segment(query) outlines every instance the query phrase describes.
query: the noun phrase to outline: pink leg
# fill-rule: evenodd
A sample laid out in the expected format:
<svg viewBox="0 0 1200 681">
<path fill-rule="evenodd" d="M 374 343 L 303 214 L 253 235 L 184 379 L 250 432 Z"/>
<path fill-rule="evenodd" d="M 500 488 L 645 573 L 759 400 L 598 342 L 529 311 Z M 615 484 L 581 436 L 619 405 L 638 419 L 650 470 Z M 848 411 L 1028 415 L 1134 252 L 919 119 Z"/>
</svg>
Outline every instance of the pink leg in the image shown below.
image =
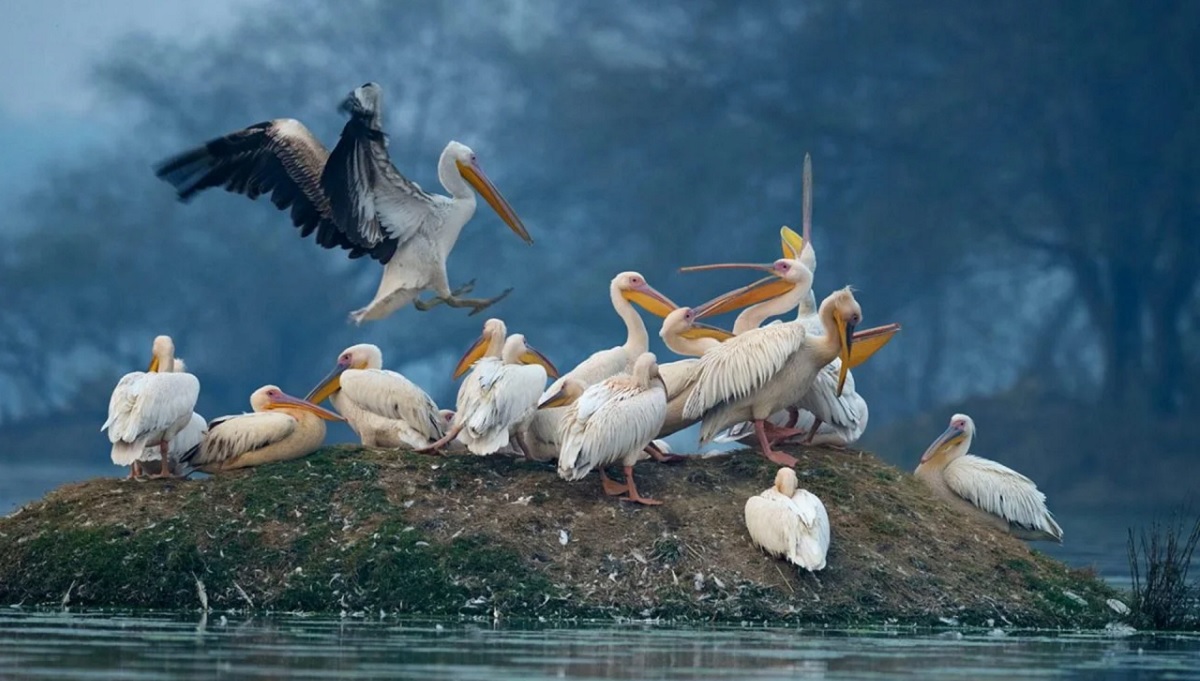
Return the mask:
<svg viewBox="0 0 1200 681">
<path fill-rule="evenodd" d="M 634 480 L 632 466 L 625 466 L 624 468 L 626 483 L 629 493 L 627 497 L 622 497 L 621 500 L 648 505 L 662 505 L 662 501 L 640 496 L 636 487 Z"/>
<path fill-rule="evenodd" d="M 773 450 L 766 434 L 763 420 L 755 420 L 754 422 L 759 441 L 761 451 L 766 458 L 774 463 L 784 466 L 791 467 L 796 467 L 797 459 L 785 453 Z"/>
<path fill-rule="evenodd" d="M 161 459 L 161 465 L 159 473 L 153 476 L 157 478 L 169 478 L 173 477 L 170 465 L 169 454 L 168 456 L 169 443 L 165 441 L 162 441 L 159 446 Z"/>
<path fill-rule="evenodd" d="M 605 494 L 611 496 L 617 496 L 625 493 L 629 491 L 628 484 L 619 483 L 609 478 L 604 470 L 600 468 L 599 473 L 601 480 L 603 489 Z"/>
<path fill-rule="evenodd" d="M 645 447 L 645 451 L 655 460 L 660 463 L 672 463 L 684 461 L 686 457 L 678 455 L 664 453 L 651 443 Z"/>
<path fill-rule="evenodd" d="M 444 456 L 440 449 L 453 440 L 463 428 L 463 424 L 460 424 L 446 433 L 444 437 L 428 446 L 414 450 L 415 453 L 429 454 L 440 456 Z"/>
</svg>

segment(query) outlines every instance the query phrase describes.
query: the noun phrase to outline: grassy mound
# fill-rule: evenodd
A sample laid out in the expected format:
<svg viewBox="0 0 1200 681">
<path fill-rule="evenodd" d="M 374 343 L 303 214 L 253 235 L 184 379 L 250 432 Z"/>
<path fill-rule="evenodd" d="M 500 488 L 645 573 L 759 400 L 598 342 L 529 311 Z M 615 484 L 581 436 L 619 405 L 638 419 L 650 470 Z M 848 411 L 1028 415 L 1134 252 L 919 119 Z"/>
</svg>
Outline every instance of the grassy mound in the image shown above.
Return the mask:
<svg viewBox="0 0 1200 681">
<path fill-rule="evenodd" d="M 101 479 L 63 487 L 0 521 L 0 603 L 97 606 L 196 608 L 200 582 L 210 608 L 452 615 L 563 618 L 627 617 L 725 621 L 934 624 L 952 618 L 966 625 L 1102 627 L 1112 616 L 1104 602 L 1115 594 L 1091 574 L 1069 569 L 1015 539 L 970 522 L 927 494 L 921 482 L 865 453 L 816 448 L 796 448 L 801 484 L 821 497 L 829 510 L 833 536 L 827 569 L 813 576 L 767 556 L 750 544 L 741 516 L 746 498 L 770 486 L 775 468 L 749 452 L 667 466 L 647 462 L 637 467 L 639 490 L 666 502 L 659 508 L 636 507 L 602 496 L 595 475 L 573 485 L 559 480 L 549 466 L 499 457 L 438 458 L 341 446 L 324 449 L 307 458 L 199 481 L 133 482 Z"/>
</svg>

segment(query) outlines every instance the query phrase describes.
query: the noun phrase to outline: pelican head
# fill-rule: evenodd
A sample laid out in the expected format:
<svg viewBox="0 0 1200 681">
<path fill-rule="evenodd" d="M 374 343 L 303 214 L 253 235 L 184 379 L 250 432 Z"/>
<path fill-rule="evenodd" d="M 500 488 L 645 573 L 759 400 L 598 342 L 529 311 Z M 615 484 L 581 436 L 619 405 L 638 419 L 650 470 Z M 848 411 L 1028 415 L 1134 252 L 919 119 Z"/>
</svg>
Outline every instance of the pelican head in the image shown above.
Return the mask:
<svg viewBox="0 0 1200 681">
<path fill-rule="evenodd" d="M 975 430 L 974 422 L 969 416 L 960 413 L 952 416 L 948 427 L 929 447 L 921 457 L 920 462 L 924 463 L 936 457 L 945 456 L 949 461 L 966 453 L 969 449 Z"/>
<path fill-rule="evenodd" d="M 450 141 L 443 152 L 443 158 L 453 159 L 455 167 L 462 178 L 474 188 L 515 233 L 527 243 L 532 245 L 533 241 L 521 220 L 507 201 L 486 175 L 479 164 L 475 152 L 469 147 L 456 141 Z M 445 186 L 450 187 L 452 183 L 448 183 L 446 178 L 441 178 Z M 441 163 L 438 168 L 447 167 L 445 163 Z"/>
<path fill-rule="evenodd" d="M 255 391 L 250 398 L 251 407 L 256 412 L 261 412 L 279 409 L 284 410 L 298 410 L 307 412 L 329 421 L 343 421 L 342 417 L 309 401 L 294 397 L 285 393 L 275 385 L 266 385 Z"/>
<path fill-rule="evenodd" d="M 445 409 L 440 409 L 438 413 L 445 428 L 451 427 L 455 414 L 455 410 Z"/>
<path fill-rule="evenodd" d="M 380 127 L 379 122 L 381 118 L 382 90 L 378 83 L 368 82 L 351 91 L 339 106 L 339 111 L 352 117 L 367 122 L 369 126 L 376 129 Z"/>
<path fill-rule="evenodd" d="M 498 318 L 490 318 L 484 322 L 482 335 L 476 339 L 459 360 L 452 375 L 452 379 L 457 379 L 467 372 L 478 360 L 485 356 L 499 357 L 507 335 L 506 324 Z"/>
<path fill-rule="evenodd" d="M 645 387 L 649 387 L 650 383 L 656 378 L 661 380 L 661 375 L 656 360 L 656 356 L 651 352 L 646 352 L 639 355 L 634 362 L 630 373 L 637 380 L 639 384 Z"/>
<path fill-rule="evenodd" d="M 572 404 L 582 395 L 586 388 L 585 384 L 577 379 L 568 377 L 563 382 L 559 390 L 554 394 L 541 401 L 537 406 L 538 409 L 545 409 L 566 406 Z"/>
<path fill-rule="evenodd" d="M 152 358 L 147 372 L 159 372 L 163 371 L 168 372 L 173 371 L 175 347 L 173 341 L 170 336 L 164 335 L 159 335 L 154 340 L 152 346 Z"/>
<path fill-rule="evenodd" d="M 837 388 L 837 396 L 841 396 L 846 378 L 851 362 L 850 352 L 853 341 L 854 328 L 861 321 L 862 315 L 861 308 L 855 299 L 849 286 L 829 294 L 821 304 L 820 313 L 823 320 L 828 315 L 834 319 L 836 325 L 839 342 L 839 350 L 838 355 L 842 361 Z"/>
<path fill-rule="evenodd" d="M 332 371 L 315 387 L 308 393 L 305 399 L 317 405 L 340 389 L 340 378 L 343 372 L 349 369 L 382 369 L 382 354 L 380 348 L 372 344 L 358 344 L 345 349 L 340 355 Z"/>
<path fill-rule="evenodd" d="M 774 486 L 775 490 L 786 497 L 792 497 L 795 493 L 798 487 L 798 480 L 794 469 L 788 467 L 784 467 L 779 469 L 775 477 Z"/>
<path fill-rule="evenodd" d="M 558 378 L 559 373 L 555 366 L 539 351 L 528 345 L 523 334 L 512 334 L 505 341 L 501 353 L 501 359 L 506 364 L 519 364 L 528 365 L 535 364 L 541 366 L 550 378 Z"/>
<path fill-rule="evenodd" d="M 631 302 L 659 317 L 664 317 L 677 307 L 671 300 L 648 284 L 644 276 L 637 272 L 627 271 L 617 275 L 610 283 L 610 293 L 615 302 L 617 298 L 622 298 Z"/>
<path fill-rule="evenodd" d="M 798 260 L 790 258 L 783 258 L 767 264 L 739 263 L 730 263 L 694 266 L 681 268 L 682 272 L 704 271 L 718 269 L 753 269 L 770 273 L 770 276 L 715 298 L 697 308 L 697 318 L 720 314 L 752 305 L 789 293 L 799 288 L 807 290 L 812 288 L 812 272 Z"/>
<path fill-rule="evenodd" d="M 720 328 L 697 322 L 697 309 L 688 307 L 680 307 L 670 312 L 663 320 L 659 334 L 665 343 L 670 336 L 679 337 L 693 340 L 712 339 L 722 342 L 732 337 L 733 334 Z"/>
</svg>

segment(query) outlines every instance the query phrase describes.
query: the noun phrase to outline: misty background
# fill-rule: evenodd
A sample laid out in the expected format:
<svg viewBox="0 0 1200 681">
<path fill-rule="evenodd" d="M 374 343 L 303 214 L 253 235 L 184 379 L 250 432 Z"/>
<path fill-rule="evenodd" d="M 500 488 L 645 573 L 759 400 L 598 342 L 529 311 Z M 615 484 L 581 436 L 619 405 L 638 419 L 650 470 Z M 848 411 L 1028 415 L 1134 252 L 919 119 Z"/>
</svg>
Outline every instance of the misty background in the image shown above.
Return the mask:
<svg viewBox="0 0 1200 681">
<path fill-rule="evenodd" d="M 679 274 L 679 266 L 722 261 L 768 262 L 779 256 L 779 225 L 800 226 L 802 159 L 813 153 L 817 297 L 851 283 L 864 310 L 863 327 L 900 321 L 902 333 L 854 375 L 872 410 L 863 446 L 908 471 L 957 410 L 972 414 L 979 428 L 973 450 L 1033 477 L 1064 527 L 1068 554 L 1076 563 L 1121 562 L 1125 527 L 1191 497 L 1199 489 L 1200 257 L 1200 3 L 886 1 L 685 0 L 579 2 L 484 0 L 433 2 L 234 0 L 200 3 L 138 0 L 113 7 L 59 0 L 12 6 L 0 34 L 0 139 L 7 151 L 0 172 L 0 444 L 0 513 L 65 482 L 126 472 L 111 465 L 101 426 L 116 379 L 147 364 L 152 336 L 169 333 L 203 387 L 197 410 L 208 418 L 247 410 L 250 391 L 269 382 L 301 396 L 330 369 L 340 349 L 361 341 L 381 345 L 387 365 L 421 384 L 441 404 L 453 406 L 451 367 L 487 318 L 441 307 L 424 314 L 409 308 L 356 329 L 346 315 L 372 298 L 381 268 L 305 240 L 270 203 L 210 190 L 183 206 L 151 166 L 168 155 L 264 119 L 297 117 L 332 149 L 344 122 L 335 107 L 350 89 L 368 80 L 382 84 L 392 160 L 407 177 L 437 192 L 437 156 L 451 138 L 470 145 L 536 241 L 527 247 L 482 203 L 448 260 L 452 287 L 477 278 L 476 296 L 516 290 L 490 310 L 566 370 L 595 350 L 623 343 L 625 330 L 608 303 L 607 282 L 621 270 L 636 270 L 680 304 L 695 304 L 755 278 L 751 272 Z M 656 336 L 657 321 L 646 317 L 659 358 L 673 358 Z M 673 442 L 696 452 L 694 430 Z M 351 439 L 343 427 L 329 441 Z"/>
</svg>

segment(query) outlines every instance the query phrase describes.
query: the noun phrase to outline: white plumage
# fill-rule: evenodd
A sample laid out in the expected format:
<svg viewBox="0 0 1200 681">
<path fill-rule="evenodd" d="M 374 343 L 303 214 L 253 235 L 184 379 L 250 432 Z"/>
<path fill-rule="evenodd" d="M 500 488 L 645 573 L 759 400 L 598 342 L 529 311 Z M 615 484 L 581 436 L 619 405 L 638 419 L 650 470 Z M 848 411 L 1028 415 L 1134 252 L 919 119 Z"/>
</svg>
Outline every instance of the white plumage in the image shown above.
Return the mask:
<svg viewBox="0 0 1200 681">
<path fill-rule="evenodd" d="M 452 431 L 472 453 L 482 455 L 496 453 L 510 444 L 510 430 L 533 412 L 546 385 L 547 373 L 545 368 L 537 364 L 521 364 L 522 357 L 528 351 L 523 334 L 513 334 L 506 339 L 500 357 L 485 357 L 475 362 L 474 367 L 459 389 Z"/>
<path fill-rule="evenodd" d="M 744 511 L 746 526 L 753 542 L 772 556 L 786 558 L 789 562 L 811 571 L 818 571 L 826 567 L 826 557 L 830 543 L 830 526 L 826 509 L 819 498 L 806 490 L 798 490 L 795 472 L 790 468 L 781 468 L 777 473 L 774 487 L 748 499 Z"/>
<path fill-rule="evenodd" d="M 1045 496 L 1029 478 L 997 462 L 968 454 L 975 429 L 973 419 L 963 414 L 955 414 L 946 430 L 925 452 L 915 472 L 935 493 L 956 507 L 992 526 L 1027 540 L 1062 541 L 1063 531 L 1047 508 Z"/>
</svg>

